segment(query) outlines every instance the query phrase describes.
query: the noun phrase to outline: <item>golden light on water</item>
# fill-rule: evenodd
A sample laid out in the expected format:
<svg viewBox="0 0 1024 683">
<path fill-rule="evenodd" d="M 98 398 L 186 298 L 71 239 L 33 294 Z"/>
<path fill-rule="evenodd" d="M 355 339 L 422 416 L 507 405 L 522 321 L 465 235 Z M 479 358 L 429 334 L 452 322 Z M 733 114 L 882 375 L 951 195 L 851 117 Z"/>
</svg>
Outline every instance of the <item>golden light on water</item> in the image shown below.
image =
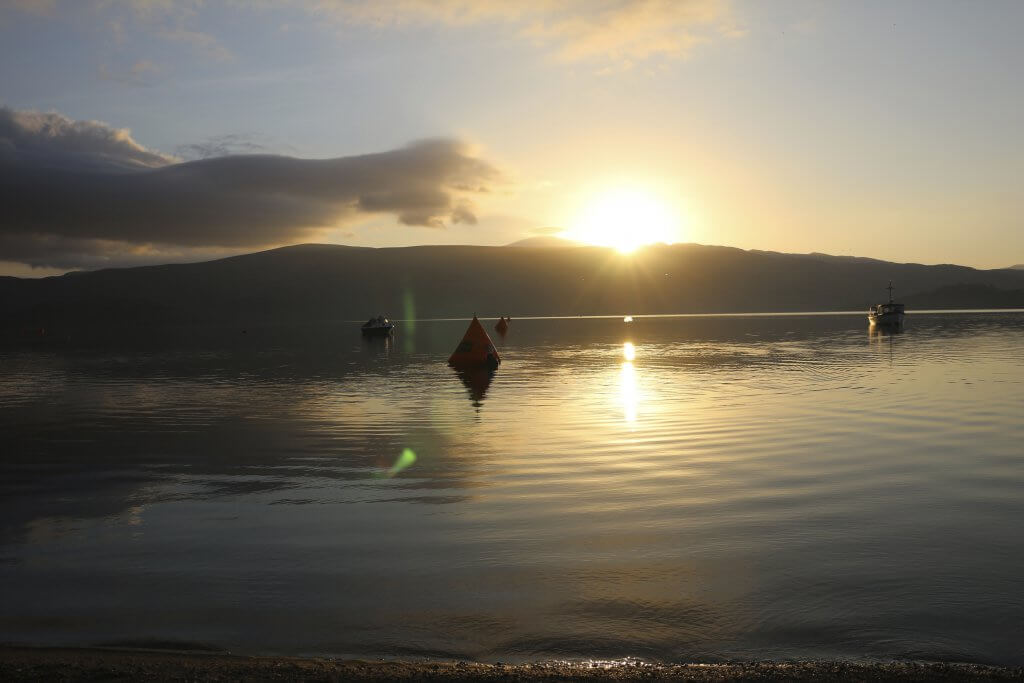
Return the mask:
<svg viewBox="0 0 1024 683">
<path fill-rule="evenodd" d="M 632 342 L 626 341 L 623 345 L 623 355 L 624 361 L 621 366 L 620 385 L 620 391 L 625 421 L 631 425 L 636 422 L 639 402 L 639 393 L 635 368 L 633 362 L 636 357 L 636 348 Z"/>
<path fill-rule="evenodd" d="M 623 408 L 624 420 L 631 425 L 635 423 L 637 418 L 639 399 L 639 393 L 637 383 L 636 371 L 632 362 L 626 361 L 621 365 L 620 386 L 620 391 Z"/>
<path fill-rule="evenodd" d="M 655 243 L 674 243 L 679 241 L 681 228 L 679 217 L 665 201 L 648 191 L 629 188 L 617 188 L 603 193 L 587 203 L 573 223 L 566 237 L 593 245 L 613 247 L 622 253 L 629 253 L 642 246 Z"/>
</svg>

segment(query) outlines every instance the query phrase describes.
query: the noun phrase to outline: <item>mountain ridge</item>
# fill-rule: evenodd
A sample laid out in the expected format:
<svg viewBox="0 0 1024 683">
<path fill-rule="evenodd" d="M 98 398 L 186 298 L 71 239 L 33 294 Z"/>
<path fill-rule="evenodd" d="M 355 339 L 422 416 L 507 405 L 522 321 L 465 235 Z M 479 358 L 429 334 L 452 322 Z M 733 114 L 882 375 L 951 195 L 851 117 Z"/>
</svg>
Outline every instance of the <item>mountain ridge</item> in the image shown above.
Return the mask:
<svg viewBox="0 0 1024 683">
<path fill-rule="evenodd" d="M 980 270 L 958 265 L 902 264 L 858 257 L 754 251 L 731 247 L 691 244 L 653 245 L 626 256 L 606 247 L 583 246 L 572 248 L 442 245 L 378 248 L 317 244 L 300 244 L 203 262 L 108 269 L 36 279 L 0 278 L 0 328 L 7 330 L 80 328 L 92 326 L 125 327 L 215 323 L 245 325 L 362 319 L 381 312 L 396 318 L 465 317 L 474 312 L 484 316 L 773 312 L 861 310 L 888 297 L 883 288 L 893 279 L 899 299 L 913 307 L 946 308 L 1024 306 L 1024 271 L 1008 269 Z"/>
</svg>

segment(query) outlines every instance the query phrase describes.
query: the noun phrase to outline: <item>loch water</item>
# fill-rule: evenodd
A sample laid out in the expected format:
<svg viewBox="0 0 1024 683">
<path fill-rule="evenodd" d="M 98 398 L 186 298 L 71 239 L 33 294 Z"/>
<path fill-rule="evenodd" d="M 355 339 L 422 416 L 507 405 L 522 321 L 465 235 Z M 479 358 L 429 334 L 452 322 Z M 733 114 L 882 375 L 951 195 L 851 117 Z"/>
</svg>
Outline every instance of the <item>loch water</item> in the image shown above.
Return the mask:
<svg viewBox="0 0 1024 683">
<path fill-rule="evenodd" d="M 504 360 L 495 374 L 457 373 L 445 364 L 468 321 L 401 321 L 394 339 L 361 339 L 357 323 L 250 329 L 203 328 L 149 338 L 68 340 L 0 348 L 0 642 L 54 645 L 121 645 L 259 653 L 510 661 L 636 658 L 661 662 L 781 659 L 918 659 L 1024 665 L 1024 312 L 914 313 L 899 334 L 868 330 L 865 314 L 637 317 L 628 325 L 620 318 L 514 319 L 504 339 L 484 320 Z"/>
</svg>

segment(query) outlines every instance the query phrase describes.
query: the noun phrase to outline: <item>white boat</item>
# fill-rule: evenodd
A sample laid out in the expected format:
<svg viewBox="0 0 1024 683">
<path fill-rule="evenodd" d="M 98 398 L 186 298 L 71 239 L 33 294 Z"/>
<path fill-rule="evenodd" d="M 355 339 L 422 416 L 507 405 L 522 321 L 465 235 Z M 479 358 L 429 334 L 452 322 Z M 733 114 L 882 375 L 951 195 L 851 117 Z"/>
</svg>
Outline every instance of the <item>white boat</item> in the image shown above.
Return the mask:
<svg viewBox="0 0 1024 683">
<path fill-rule="evenodd" d="M 868 314 L 869 323 L 874 326 L 896 327 L 900 327 L 904 324 L 905 308 L 904 304 L 894 302 L 892 296 L 893 286 L 891 280 L 887 288 L 889 292 L 889 302 L 878 304 L 869 309 Z"/>
<path fill-rule="evenodd" d="M 363 336 L 388 336 L 394 332 L 395 324 L 382 315 L 379 315 L 375 318 L 369 319 L 361 328 Z"/>
</svg>

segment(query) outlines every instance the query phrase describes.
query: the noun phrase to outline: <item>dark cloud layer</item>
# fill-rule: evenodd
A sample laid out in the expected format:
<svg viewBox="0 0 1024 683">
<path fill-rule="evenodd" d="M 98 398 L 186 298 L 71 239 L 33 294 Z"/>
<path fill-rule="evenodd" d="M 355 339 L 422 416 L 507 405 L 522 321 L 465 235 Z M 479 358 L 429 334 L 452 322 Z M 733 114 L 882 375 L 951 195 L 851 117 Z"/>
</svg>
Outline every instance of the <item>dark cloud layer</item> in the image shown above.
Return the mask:
<svg viewBox="0 0 1024 683">
<path fill-rule="evenodd" d="M 95 122 L 73 121 L 60 115 L 0 110 L 0 260 L 65 267 L 84 266 L 119 250 L 129 253 L 157 248 L 245 248 L 308 240 L 318 232 L 371 213 L 393 214 L 406 225 L 436 226 L 476 220 L 467 193 L 485 191 L 498 175 L 490 164 L 471 155 L 463 143 L 447 139 L 422 141 L 382 153 L 318 160 L 269 155 L 235 155 L 185 162 L 148 150 L 133 140 L 129 132 Z"/>
<path fill-rule="evenodd" d="M 46 168 L 55 167 L 85 171 L 124 171 L 158 167 L 174 162 L 174 158 L 147 149 L 133 140 L 129 130 L 113 128 L 102 123 L 91 121 L 76 121 L 56 113 L 14 110 L 0 106 L 0 162 L 6 169 L 11 166 Z"/>
<path fill-rule="evenodd" d="M 177 154 L 187 160 L 242 154 L 262 154 L 268 152 L 268 147 L 255 140 L 252 136 L 244 134 L 228 134 L 211 137 L 201 142 L 182 145 L 176 148 Z"/>
</svg>

